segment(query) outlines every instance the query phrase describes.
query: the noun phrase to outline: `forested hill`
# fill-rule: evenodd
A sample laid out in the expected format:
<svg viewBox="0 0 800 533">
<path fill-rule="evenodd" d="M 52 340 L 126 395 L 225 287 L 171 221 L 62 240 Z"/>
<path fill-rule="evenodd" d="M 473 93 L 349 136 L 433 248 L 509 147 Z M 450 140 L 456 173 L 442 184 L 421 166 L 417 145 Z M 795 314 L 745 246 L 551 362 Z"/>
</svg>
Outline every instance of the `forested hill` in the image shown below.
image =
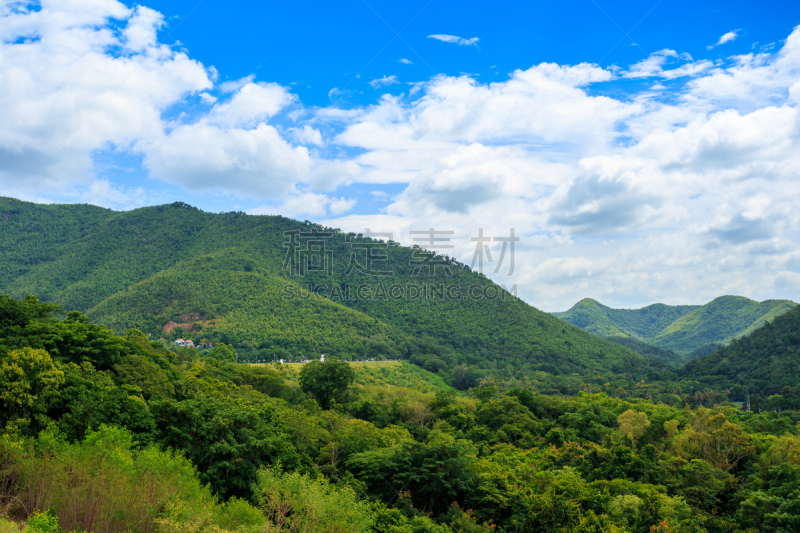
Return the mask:
<svg viewBox="0 0 800 533">
<path fill-rule="evenodd" d="M 582 300 L 566 312 L 553 314 L 561 319 L 597 335 L 605 337 L 631 337 L 654 346 L 687 355 L 708 345 L 725 344 L 736 338 L 750 333 L 768 321 L 790 310 L 798 304 L 788 300 L 767 300 L 761 303 L 739 296 L 721 296 L 704 305 L 671 306 L 663 304 L 655 304 L 639 309 L 613 309 L 589 298 Z"/>
<path fill-rule="evenodd" d="M 303 357 L 325 350 L 347 358 L 402 357 L 449 378 L 459 387 L 473 386 L 480 375 L 493 374 L 505 379 L 543 372 L 553 375 L 624 374 L 649 378 L 659 375 L 664 366 L 617 344 L 602 340 L 536 309 L 500 289 L 484 276 L 447 257 L 430 257 L 421 251 L 278 216 L 251 216 L 240 213 L 211 214 L 181 203 L 117 212 L 85 205 L 39 205 L 2 197 L 0 207 L 0 293 L 20 298 L 27 292 L 71 310 L 78 310 L 122 333 L 133 326 L 155 337 L 182 337 L 233 344 L 244 358 Z M 369 266 L 372 272 L 351 268 L 351 257 L 364 269 L 367 254 L 388 257 Z M 321 270 L 300 272 L 297 266 L 306 257 Z M 285 264 L 292 240 L 298 244 L 291 264 Z M 307 254 L 323 241 L 326 254 Z M 375 271 L 391 271 L 392 277 L 375 277 Z"/>
<path fill-rule="evenodd" d="M 682 376 L 687 379 L 700 381 L 721 389 L 730 389 L 747 387 L 752 396 L 756 394 L 765 397 L 779 393 L 796 408 L 798 399 L 796 391 L 800 389 L 800 306 L 795 308 L 767 323 L 747 336 L 735 340 L 730 344 L 713 353 L 696 359 L 688 363 L 681 371 Z M 757 401 L 753 396 L 750 401 Z"/>
<path fill-rule="evenodd" d="M 0 295 L 0 444 L 4 498 L 0 532 L 33 533 L 81 532 L 136 533 L 511 533 L 796 532 L 800 517 L 799 411 L 744 412 L 716 392 L 673 383 L 659 392 L 649 383 L 627 381 L 621 395 L 600 392 L 569 396 L 485 381 L 464 395 L 446 386 L 439 377 L 405 362 L 353 364 L 333 358 L 301 365 L 238 365 L 236 352 L 224 344 L 208 350 L 168 347 L 134 329 L 121 337 L 76 311 L 65 315 L 30 296 L 20 301 Z"/>
</svg>

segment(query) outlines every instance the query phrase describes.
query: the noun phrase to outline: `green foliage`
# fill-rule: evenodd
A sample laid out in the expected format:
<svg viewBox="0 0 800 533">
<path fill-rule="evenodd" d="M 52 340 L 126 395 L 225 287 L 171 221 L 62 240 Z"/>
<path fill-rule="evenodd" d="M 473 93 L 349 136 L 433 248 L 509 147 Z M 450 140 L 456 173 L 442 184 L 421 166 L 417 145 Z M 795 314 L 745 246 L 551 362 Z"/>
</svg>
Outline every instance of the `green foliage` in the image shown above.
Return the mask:
<svg viewBox="0 0 800 533">
<path fill-rule="evenodd" d="M 28 519 L 26 525 L 26 531 L 32 533 L 61 533 L 58 520 L 56 517 L 47 512 L 48 513 L 35 513 L 30 517 Z"/>
<path fill-rule="evenodd" d="M 64 383 L 64 373 L 55 365 L 47 351 L 27 348 L 10 352 L 0 363 L 0 399 L 6 410 L 8 419 L 29 417 L 35 411 L 41 411 L 51 397 L 57 394 L 58 388 Z"/>
<path fill-rule="evenodd" d="M 579 302 L 568 311 L 554 314 L 563 320 L 602 337 L 614 337 L 614 341 L 655 359 L 671 364 L 681 364 L 690 359 L 689 354 L 697 356 L 708 346 L 728 343 L 732 340 L 749 334 L 771 320 L 797 306 L 794 302 L 786 300 L 770 300 L 759 302 L 736 296 L 722 296 L 702 306 L 669 306 L 662 304 L 654 304 L 637 310 L 613 309 L 587 298 Z M 667 351 L 660 351 L 647 346 L 648 344 Z M 670 351 L 680 354 L 676 357 L 670 355 Z M 625 342 L 622 338 L 634 338 Z"/>
<path fill-rule="evenodd" d="M 252 486 L 260 467 L 277 462 L 283 463 L 285 467 L 295 469 L 301 467 L 302 459 L 283 433 L 283 425 L 275 409 L 266 405 L 259 408 L 240 400 L 221 398 L 202 397 L 183 401 L 167 400 L 156 401 L 151 404 L 155 419 L 157 440 L 164 446 L 184 450 L 187 456 L 199 469 L 201 482 L 211 484 L 217 494 L 223 497 L 236 496 L 250 498 Z"/>
<path fill-rule="evenodd" d="M 634 450 L 638 441 L 646 432 L 650 425 L 650 422 L 646 414 L 642 412 L 636 412 L 628 410 L 617 418 L 619 426 L 620 432 L 630 443 Z"/>
<path fill-rule="evenodd" d="M 360 480 L 366 484 L 370 493 L 387 501 L 392 501 L 400 491 L 410 491 L 414 506 L 422 510 L 436 514 L 446 511 L 451 501 L 461 501 L 476 485 L 478 479 L 471 465 L 475 459 L 476 450 L 470 442 L 447 434 L 433 431 L 425 442 L 405 442 L 401 447 L 370 451 L 355 455 L 347 463 L 347 468 Z"/>
<path fill-rule="evenodd" d="M 646 374 L 659 371 L 662 367 L 617 344 L 600 340 L 533 308 L 452 258 L 439 257 L 451 277 L 440 266 L 431 277 L 414 276 L 415 250 L 399 246 L 388 246 L 384 268 L 395 272 L 392 278 L 377 278 L 356 272 L 346 273 L 352 250 L 348 236 L 335 229 L 325 243 L 335 258 L 330 275 L 314 272 L 292 278 L 284 269 L 284 231 L 326 229 L 280 217 L 206 213 L 180 203 L 119 213 L 87 206 L 43 206 L 2 198 L 0 208 L 9 218 L 0 222 L 0 291 L 20 297 L 27 291 L 36 291 L 44 300 L 80 311 L 120 333 L 134 327 L 153 337 L 172 341 L 179 335 L 233 345 L 242 361 L 308 358 L 310 354 L 329 353 L 344 359 L 392 358 L 416 359 L 422 367 L 453 381 L 462 391 L 477 385 L 478 379 L 489 374 L 507 379 L 521 372 L 543 371 L 552 374 Z M 120 352 L 96 343 L 71 353 L 50 353 L 61 360 L 93 362 L 100 369 L 110 369 Z M 386 295 L 391 285 L 429 288 L 429 298 L 394 299 Z M 491 295 L 486 298 L 448 298 L 438 295 L 444 286 L 451 293 Z M 373 297 L 340 297 L 344 290 L 353 293 L 363 285 Z M 162 333 L 168 321 L 183 325 L 183 329 Z M 355 237 L 366 245 L 380 243 Z M 310 289 L 326 297 L 312 296 Z"/>
<path fill-rule="evenodd" d="M 208 356 L 217 361 L 222 362 L 226 362 L 237 363 L 237 358 L 236 352 L 233 347 L 234 346 L 223 344 L 225 343 L 219 343 L 212 349 Z"/>
<path fill-rule="evenodd" d="M 398 533 L 571 531 L 588 532 L 793 531 L 800 520 L 800 411 L 744 412 L 688 380 L 681 397 L 674 384 L 637 381 L 621 375 L 563 376 L 538 371 L 501 381 L 491 371 L 467 395 L 445 385 L 446 371 L 435 374 L 421 367 L 436 359 L 446 361 L 448 352 L 422 354 L 421 366 L 406 363 L 352 364 L 334 360 L 303 365 L 247 365 L 231 362 L 229 346 L 178 355 L 134 329 L 121 338 L 102 332 L 119 351 L 112 366 L 93 356 L 75 364 L 47 350 L 42 339 L 60 327 L 86 333 L 92 325 L 75 313 L 60 320 L 54 309 L 29 298 L 19 301 L 0 300 L 0 322 L 6 330 L 0 360 L 4 431 L 0 441 L 0 510 L 19 523 L 48 510 L 63 530 L 200 533 L 284 531 L 368 531 Z M 768 347 L 768 334 L 791 341 L 794 310 L 735 345 L 763 336 Z M 674 406 L 644 395 L 666 389 L 676 390 Z M 65 351 L 84 349 L 86 340 L 75 334 L 63 347 Z M 792 401 L 797 391 L 789 385 L 769 402 Z M 625 399 L 591 389 L 624 390 Z M 0 530 L 17 527 L 6 520 Z M 572 396 L 573 387 L 587 389 Z M 688 404 L 692 392 L 699 403 Z"/>
<path fill-rule="evenodd" d="M 688 360 L 691 359 L 694 352 L 688 356 L 653 346 L 632 337 L 611 336 L 606 339 L 626 347 L 646 357 L 656 360 L 673 367 L 679 367 Z"/>
<path fill-rule="evenodd" d="M 794 405 L 796 394 L 792 389 L 800 388 L 800 377 L 794 369 L 800 353 L 800 308 L 794 308 L 746 336 L 737 340 L 713 353 L 691 361 L 680 371 L 683 377 L 708 383 L 720 388 L 736 389 L 736 400 L 745 401 L 747 393 L 765 396 L 780 394 L 788 405 L 776 405 L 777 408 L 788 408 Z M 767 407 L 763 403 L 756 408 Z M 791 388 L 784 391 L 786 385 Z"/>
<path fill-rule="evenodd" d="M 259 506 L 264 509 L 270 522 L 278 527 L 273 530 L 297 533 L 365 533 L 370 530 L 375 518 L 369 505 L 360 501 L 356 494 L 348 487 L 336 487 L 323 478 L 315 478 L 295 472 L 283 473 L 273 468 L 262 468 L 259 473 L 255 491 Z"/>
<path fill-rule="evenodd" d="M 330 409 L 332 403 L 337 397 L 341 399 L 343 395 L 355 379 L 355 371 L 348 363 L 334 358 L 330 358 L 324 362 L 315 361 L 305 365 L 300 372 L 300 386 L 303 391 L 315 398 L 323 409 Z"/>
<path fill-rule="evenodd" d="M 0 443 L 4 458 L 5 490 L 15 489 L 21 510 L 32 513 L 27 525 L 35 531 L 58 531 L 58 524 L 65 531 L 152 531 L 155 516 L 169 503 L 180 502 L 189 509 L 197 510 L 215 504 L 210 494 L 198 481 L 193 466 L 182 456 L 150 447 L 138 451 L 130 432 L 102 425 L 98 432 L 90 432 L 83 442 L 67 443 L 59 432 L 50 429 L 41 433 L 32 446 L 5 438 Z M 53 514 L 37 514 L 36 509 L 51 509 Z"/>
<path fill-rule="evenodd" d="M 117 386 L 111 373 L 97 370 L 89 363 L 84 363 L 80 366 L 73 364 L 60 366 L 64 372 L 64 383 L 60 393 L 48 403 L 46 413 L 49 418 L 57 421 L 58 427 L 72 440 L 82 440 L 89 430 L 96 429 L 104 424 L 121 426 L 136 432 L 147 434 L 155 428 L 149 405 L 141 395 L 141 389 L 128 385 Z"/>
<path fill-rule="evenodd" d="M 113 368 L 116 383 L 120 385 L 127 385 L 131 387 L 141 387 L 143 396 L 147 399 L 172 397 L 175 393 L 174 386 L 168 374 L 156 363 L 144 356 L 134 353 L 128 353 L 121 357 L 119 362 Z"/>
</svg>

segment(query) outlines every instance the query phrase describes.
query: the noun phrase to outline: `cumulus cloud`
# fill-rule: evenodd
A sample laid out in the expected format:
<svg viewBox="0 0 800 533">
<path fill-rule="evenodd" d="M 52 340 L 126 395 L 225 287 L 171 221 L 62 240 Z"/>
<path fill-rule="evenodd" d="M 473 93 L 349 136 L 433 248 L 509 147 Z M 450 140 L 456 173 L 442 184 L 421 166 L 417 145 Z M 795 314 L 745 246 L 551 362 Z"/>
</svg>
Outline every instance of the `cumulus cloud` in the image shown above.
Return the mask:
<svg viewBox="0 0 800 533">
<path fill-rule="evenodd" d="M 384 75 L 382 78 L 372 79 L 369 83 L 373 88 L 377 88 L 390 85 L 400 83 L 397 79 L 396 75 L 388 76 Z"/>
<path fill-rule="evenodd" d="M 237 91 L 246 85 L 253 82 L 256 75 L 252 74 L 245 77 L 236 80 L 232 80 L 220 83 L 218 87 L 219 92 L 224 94 L 227 93 L 232 93 Z"/>
<path fill-rule="evenodd" d="M 588 295 L 612 305 L 636 306 L 654 302 L 695 303 L 729 292 L 757 298 L 784 297 L 800 289 L 800 255 L 795 232 L 800 223 L 800 154 L 800 28 L 792 32 L 779 48 L 709 61 L 665 48 L 630 66 L 604 68 L 594 64 L 541 63 L 515 70 L 505 80 L 484 84 L 469 76 L 440 75 L 412 83 L 411 96 L 384 94 L 368 105 L 340 107 L 334 98 L 344 92 L 331 88 L 329 106 L 306 107 L 288 87 L 251 77 L 219 82 L 216 70 L 156 40 L 165 18 L 142 5 L 131 9 L 114 0 L 97 0 L 93 4 L 43 1 L 41 10 L 0 11 L 0 56 L 5 61 L 0 92 L 9 105 L 0 107 L 0 193 L 38 201 L 88 201 L 124 209 L 161 201 L 152 184 L 173 184 L 185 190 L 239 198 L 254 212 L 317 219 L 341 229 L 387 231 L 404 244 L 414 244 L 410 231 L 432 228 L 455 231 L 451 255 L 469 264 L 478 227 L 491 236 L 508 236 L 512 227 L 520 238 L 513 277 L 487 270 L 499 283 L 518 285 L 521 297 L 548 310 L 564 309 Z M 132 186 L 116 183 L 97 163 L 97 153 L 138 157 L 151 180 Z M 354 215 L 356 190 L 380 200 L 379 213 Z M 621 79 L 651 80 L 625 94 L 605 90 L 605 83 Z M 474 39 L 436 34 L 431 38 L 458 45 L 477 44 Z M 396 75 L 371 80 L 375 89 L 398 83 Z"/>
<path fill-rule="evenodd" d="M 620 72 L 591 65 L 542 64 L 514 72 L 507 81 L 483 84 L 466 77 L 439 76 L 420 86 L 421 97 L 411 101 L 384 96 L 379 103 L 348 117 L 335 143 L 366 151 L 354 158 L 362 170 L 358 180 L 373 183 L 409 183 L 403 192 L 392 199 L 385 214 L 358 221 L 362 224 L 419 224 L 424 228 L 437 224 L 465 230 L 464 243 L 453 253 L 467 262 L 473 253 L 468 240 L 479 220 L 498 234 L 510 227 L 527 228 L 527 239 L 536 245 L 519 252 L 518 263 L 528 264 L 515 279 L 528 299 L 548 309 L 564 309 L 587 294 L 620 305 L 644 305 L 655 300 L 694 302 L 730 291 L 758 298 L 787 296 L 775 291 L 796 279 L 785 270 L 798 250 L 791 238 L 791 225 L 799 222 L 800 189 L 793 172 L 800 163 L 800 119 L 796 111 L 800 62 L 800 30 L 795 30 L 778 53 L 735 57 L 717 65 L 667 48 Z M 666 98 L 651 90 L 625 100 L 587 93 L 584 87 L 619 77 L 686 80 Z M 777 269 L 760 281 L 749 280 L 746 273 L 756 266 Z"/>
<path fill-rule="evenodd" d="M 455 44 L 462 46 L 477 45 L 479 38 L 477 37 L 469 38 L 467 39 L 452 35 L 444 34 L 432 34 L 427 37 L 438 40 L 443 42 Z"/>
<path fill-rule="evenodd" d="M 161 114 L 170 106 L 188 95 L 208 89 L 213 85 L 204 67 L 184 54 L 157 43 L 155 30 L 163 24 L 162 16 L 141 6 L 131 10 L 116 1 L 98 1 L 90 5 L 79 2 L 43 2 L 40 10 L 15 9 L 1 13 L 0 54 L 4 59 L 4 76 L 0 76 L 0 93 L 7 104 L 0 111 L 0 163 L 0 193 L 36 198 L 74 195 L 74 187 L 84 188 L 93 178 L 93 152 L 112 146 L 129 147 L 139 139 L 154 137 L 164 130 Z M 121 21 L 122 30 L 116 34 L 105 27 L 113 20 Z M 110 49 L 120 50 L 117 55 L 109 54 Z"/>
<path fill-rule="evenodd" d="M 735 40 L 739 36 L 738 32 L 741 31 L 737 29 L 726 33 L 722 35 L 716 44 L 707 46 L 707 49 L 710 50 L 717 46 L 719 46 Z"/>
<path fill-rule="evenodd" d="M 675 51 L 670 49 L 665 49 L 653 53 L 646 59 L 639 62 L 631 66 L 623 75 L 623 77 L 632 79 L 641 78 L 656 77 L 668 79 L 673 79 L 688 76 L 697 76 L 711 69 L 714 65 L 710 60 L 703 60 L 694 62 L 688 53 L 679 54 Z M 671 61 L 685 61 L 686 63 L 675 68 L 665 69 L 663 67 Z"/>
<path fill-rule="evenodd" d="M 300 144 L 322 146 L 324 143 L 321 132 L 307 124 L 300 128 L 289 128 L 289 132 L 294 140 Z"/>
<path fill-rule="evenodd" d="M 167 134 L 153 140 L 140 142 L 136 148 L 144 154 L 144 165 L 151 174 L 165 181 L 181 185 L 189 190 L 204 191 L 230 191 L 252 195 L 275 197 L 287 193 L 295 183 L 304 181 L 312 163 L 306 147 L 293 147 L 284 140 L 274 127 L 262 123 L 251 129 L 221 127 L 204 120 L 196 123 L 178 126 Z"/>
<path fill-rule="evenodd" d="M 133 206 L 98 176 L 93 157 L 101 152 L 128 152 L 139 156 L 152 177 L 196 191 L 215 190 L 249 194 L 281 195 L 306 178 L 312 164 L 305 144 L 320 144 L 321 137 L 305 127 L 291 133 L 296 146 L 288 141 L 267 121 L 296 103 L 296 97 L 286 88 L 273 83 L 255 82 L 252 76 L 215 85 L 216 71 L 157 41 L 157 31 L 165 25 L 163 15 L 142 5 L 130 10 L 114 0 L 97 0 L 90 9 L 84 2 L 43 2 L 40 10 L 15 9 L 2 13 L 0 54 L 4 57 L 6 76 L 0 77 L 0 92 L 7 104 L 0 111 L 0 192 L 35 199 L 93 199 L 94 203 L 118 207 Z M 167 119 L 170 108 L 194 96 L 209 107 L 204 114 Z M 110 31 L 111 25 L 119 25 L 119 32 Z"/>
<path fill-rule="evenodd" d="M 297 98 L 285 88 L 277 84 L 271 83 L 247 83 L 236 91 L 230 99 L 214 106 L 206 118 L 210 123 L 228 126 L 251 124 L 270 118 L 285 108 Z"/>
<path fill-rule="evenodd" d="M 277 206 L 261 206 L 250 211 L 253 214 L 280 214 L 291 217 L 299 218 L 311 216 L 321 218 L 329 215 L 338 216 L 352 209 L 357 203 L 356 199 L 338 198 L 329 196 L 321 193 L 306 192 L 292 194 L 281 204 Z"/>
<path fill-rule="evenodd" d="M 413 64 L 413 62 L 406 58 L 401 58 L 398 62 L 403 64 L 407 64 L 408 65 Z"/>
</svg>

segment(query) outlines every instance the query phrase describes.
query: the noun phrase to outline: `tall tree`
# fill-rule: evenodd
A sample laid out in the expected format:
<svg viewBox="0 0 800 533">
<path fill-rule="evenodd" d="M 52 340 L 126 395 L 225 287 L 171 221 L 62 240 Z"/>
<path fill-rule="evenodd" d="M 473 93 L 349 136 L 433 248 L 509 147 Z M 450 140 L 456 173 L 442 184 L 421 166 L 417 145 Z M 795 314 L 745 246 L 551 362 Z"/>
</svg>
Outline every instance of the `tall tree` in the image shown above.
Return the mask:
<svg viewBox="0 0 800 533">
<path fill-rule="evenodd" d="M 303 392 L 312 395 L 324 410 L 330 409 L 332 400 L 343 395 L 355 379 L 355 371 L 348 363 L 334 358 L 330 358 L 324 362 L 314 361 L 303 366 L 300 373 L 300 385 Z"/>
</svg>

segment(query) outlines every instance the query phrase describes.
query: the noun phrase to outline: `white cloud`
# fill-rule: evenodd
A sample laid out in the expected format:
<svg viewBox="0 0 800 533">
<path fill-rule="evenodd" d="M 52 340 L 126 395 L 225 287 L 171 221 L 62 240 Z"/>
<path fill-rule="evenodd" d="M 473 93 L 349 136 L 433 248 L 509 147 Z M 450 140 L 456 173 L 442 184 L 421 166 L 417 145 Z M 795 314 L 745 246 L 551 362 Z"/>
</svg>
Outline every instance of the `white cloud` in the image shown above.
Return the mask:
<svg viewBox="0 0 800 533">
<path fill-rule="evenodd" d="M 278 197 L 304 181 L 313 166 L 307 148 L 290 144 L 268 120 L 295 104 L 297 98 L 283 86 L 255 81 L 252 76 L 214 86 L 215 71 L 156 41 L 156 30 L 164 25 L 163 15 L 141 5 L 131 10 L 112 0 L 96 0 L 89 9 L 87 3 L 43 2 L 40 11 L 13 10 L 2 13 L 0 54 L 4 59 L 6 76 L 0 77 L 0 93 L 10 106 L 0 108 L 0 193 L 39 199 L 64 199 L 105 198 L 109 206 L 126 208 L 135 205 L 100 177 L 94 162 L 97 153 L 129 152 L 142 157 L 143 165 L 152 177 L 196 191 L 214 190 L 236 194 Z M 193 96 L 212 108 L 192 118 L 182 114 L 167 121 L 165 111 Z M 290 133 L 297 144 L 321 144 L 321 134 L 306 125 Z M 112 20 L 121 27 L 119 33 L 108 30 Z M 222 101 L 208 92 L 215 89 L 225 97 Z M 21 43 L 19 36 L 37 37 Z"/>
<path fill-rule="evenodd" d="M 212 109 L 207 118 L 210 123 L 229 125 L 251 124 L 272 117 L 295 101 L 296 97 L 284 87 L 273 83 L 255 83 L 249 82 L 237 90 L 233 96 L 226 102 L 216 104 Z"/>
<path fill-rule="evenodd" d="M 39 198 L 75 197 L 75 187 L 83 188 L 93 180 L 93 153 L 111 147 L 129 147 L 139 139 L 157 136 L 165 127 L 160 115 L 170 106 L 190 94 L 196 94 L 211 87 L 207 72 L 198 62 L 155 41 L 155 29 L 162 24 L 162 17 L 142 6 L 131 11 L 116 1 L 74 2 L 43 2 L 39 11 L 13 10 L 0 13 L 0 54 L 4 59 L 4 76 L 0 76 L 0 93 L 9 106 L 3 105 L 0 114 L 0 188 L 5 193 Z M 122 22 L 120 33 L 110 32 L 106 25 L 112 19 Z M 119 55 L 110 55 L 108 49 L 120 49 Z M 56 146 L 59 154 L 47 157 Z M 21 36 L 31 37 L 29 41 L 19 42 Z"/>
<path fill-rule="evenodd" d="M 311 159 L 305 147 L 292 147 L 280 135 L 274 127 L 261 123 L 252 128 L 223 127 L 203 120 L 196 123 L 178 126 L 166 134 L 151 141 L 141 141 L 135 148 L 144 154 L 144 165 L 151 174 L 165 181 L 181 185 L 189 190 L 198 191 L 227 191 L 260 197 L 279 197 L 291 190 L 293 184 L 306 181 L 306 176 L 311 166 Z"/>
<path fill-rule="evenodd" d="M 398 62 L 403 64 L 407 64 L 408 65 L 413 64 L 413 62 L 406 58 L 401 58 Z"/>
<path fill-rule="evenodd" d="M 800 116 L 794 107 L 800 102 L 800 28 L 777 54 L 736 57 L 723 66 L 665 49 L 620 74 L 627 77 L 690 78 L 678 91 L 671 89 L 667 101 L 651 90 L 628 100 L 589 95 L 581 87 L 614 78 L 614 72 L 590 65 L 567 66 L 544 64 L 513 73 L 508 81 L 484 85 L 465 77 L 439 76 L 421 86 L 422 97 L 412 101 L 384 96 L 378 104 L 348 117 L 336 143 L 366 151 L 355 158 L 362 170 L 358 182 L 410 184 L 388 205 L 387 214 L 355 218 L 360 226 L 380 227 L 442 226 L 464 234 L 455 255 L 468 263 L 473 252 L 468 239 L 480 224 L 500 235 L 510 227 L 525 228 L 529 248 L 520 249 L 517 264 L 526 264 L 515 278 L 524 297 L 548 310 L 564 309 L 586 295 L 617 305 L 643 305 L 657 301 L 694 304 L 728 292 L 758 298 L 787 297 L 786 287 L 800 288 L 798 277 L 785 269 L 800 252 L 791 235 L 791 225 L 800 223 L 800 186 L 794 176 L 800 162 Z M 350 217 L 331 222 L 343 227 L 354 223 Z"/>
<path fill-rule="evenodd" d="M 686 76 L 691 77 L 699 75 L 711 69 L 714 65 L 711 61 L 705 60 L 694 62 L 689 54 L 679 54 L 675 51 L 670 49 L 666 49 L 652 53 L 647 59 L 645 59 L 631 66 L 628 71 L 623 73 L 623 77 L 636 79 L 639 78 L 658 77 L 668 79 L 674 79 Z M 669 61 L 688 61 L 688 62 L 676 68 L 668 69 L 663 68 Z"/>
<path fill-rule="evenodd" d="M 427 36 L 430 38 L 435 39 L 443 42 L 455 44 L 462 46 L 477 45 L 479 38 L 475 37 L 467 39 L 452 35 L 442 34 L 435 34 Z"/>
<path fill-rule="evenodd" d="M 340 215 L 349 211 L 356 205 L 357 201 L 356 199 L 347 199 L 343 198 L 334 198 L 332 202 L 329 205 L 329 210 L 332 215 Z"/>
<path fill-rule="evenodd" d="M 737 29 L 723 34 L 715 45 L 711 45 L 707 46 L 707 49 L 710 50 L 717 46 L 719 46 L 735 40 L 739 36 L 738 32 L 741 31 Z"/>
<path fill-rule="evenodd" d="M 224 94 L 236 92 L 246 85 L 253 82 L 255 78 L 254 73 L 245 77 L 235 80 L 228 81 L 220 83 L 218 86 L 219 91 Z"/>
<path fill-rule="evenodd" d="M 345 90 L 341 90 L 337 87 L 334 87 L 328 91 L 328 99 L 332 99 L 340 95 L 343 95 L 348 93 L 349 91 Z"/>
<path fill-rule="evenodd" d="M 321 146 L 325 144 L 323 140 L 321 132 L 307 124 L 300 128 L 290 128 L 288 131 L 293 139 L 300 144 L 309 145 L 309 144 L 314 145 Z"/>
<path fill-rule="evenodd" d="M 136 6 L 134 14 L 129 20 L 123 32 L 126 47 L 130 50 L 140 52 L 156 41 L 156 32 L 165 25 L 164 19 L 162 14 L 143 6 Z"/>
<path fill-rule="evenodd" d="M 384 94 L 368 105 L 305 107 L 287 87 L 247 77 L 218 84 L 216 70 L 156 40 L 164 17 L 142 5 L 132 9 L 112 0 L 43 2 L 41 11 L 0 11 L 0 55 L 3 59 L 0 93 L 13 109 L 0 105 L 0 194 L 40 201 L 83 201 L 124 208 L 159 202 L 158 188 L 170 184 L 207 197 L 237 198 L 252 212 L 321 219 L 336 227 L 393 232 L 400 241 L 412 245 L 408 231 L 433 227 L 456 230 L 454 256 L 469 264 L 475 246 L 469 239 L 481 226 L 489 236 L 507 235 L 513 227 L 519 236 L 514 277 L 494 276 L 499 283 L 518 283 L 521 296 L 546 310 L 564 309 L 586 295 L 613 305 L 700 302 L 728 292 L 758 298 L 787 297 L 800 290 L 800 254 L 795 233 L 800 223 L 800 184 L 796 177 L 800 156 L 800 28 L 793 31 L 779 49 L 707 61 L 666 48 L 627 68 L 542 63 L 512 72 L 506 80 L 483 84 L 468 76 L 439 76 L 410 84 L 412 96 Z M 132 186 L 118 184 L 98 163 L 98 154 L 140 157 L 151 179 Z M 342 187 L 355 185 L 379 199 L 379 213 L 351 215 L 357 200 Z M 650 80 L 625 94 L 604 90 L 602 83 L 622 78 Z M 437 35 L 444 42 L 474 45 L 477 40 Z M 399 83 L 395 75 L 371 81 L 376 88 Z M 382 184 L 401 184 L 389 195 L 379 190 Z M 343 93 L 334 87 L 328 97 Z"/>
<path fill-rule="evenodd" d="M 388 76 L 384 75 L 382 78 L 374 79 L 369 82 L 372 87 L 376 89 L 383 86 L 387 86 L 399 83 L 397 79 L 396 75 Z"/>
<path fill-rule="evenodd" d="M 318 159 L 310 174 L 310 180 L 314 187 L 320 189 L 327 191 L 331 191 L 340 186 L 350 184 L 358 180 L 362 173 L 362 168 L 354 161 L 347 159 L 334 159 L 330 160 Z"/>
<path fill-rule="evenodd" d="M 338 198 L 319 193 L 306 192 L 293 194 L 278 206 L 261 206 L 250 211 L 251 214 L 280 214 L 294 218 L 315 217 L 325 217 L 329 215 L 337 216 L 345 213 L 353 208 L 357 203 L 356 199 Z"/>
</svg>

